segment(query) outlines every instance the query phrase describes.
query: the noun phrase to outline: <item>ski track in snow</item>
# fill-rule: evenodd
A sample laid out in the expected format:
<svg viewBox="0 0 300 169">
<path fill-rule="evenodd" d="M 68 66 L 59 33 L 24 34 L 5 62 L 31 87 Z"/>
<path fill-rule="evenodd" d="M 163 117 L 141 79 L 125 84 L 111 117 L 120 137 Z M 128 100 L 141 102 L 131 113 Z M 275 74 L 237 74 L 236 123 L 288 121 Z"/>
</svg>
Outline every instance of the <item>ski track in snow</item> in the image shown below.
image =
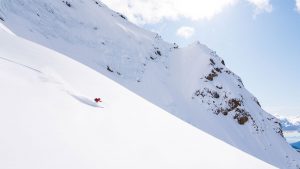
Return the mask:
<svg viewBox="0 0 300 169">
<path fill-rule="evenodd" d="M 75 95 L 74 93 L 67 91 L 66 92 L 75 99 L 84 104 L 94 107 L 103 108 L 103 107 L 96 103 L 92 100 L 86 97 L 78 95 Z"/>
<path fill-rule="evenodd" d="M 0 59 L 4 60 L 8 62 L 13 63 L 15 64 L 23 67 L 31 70 L 38 73 L 43 73 L 41 71 L 31 67 L 17 62 L 6 58 L 0 56 Z"/>
<path fill-rule="evenodd" d="M 70 88 L 73 88 L 69 85 L 65 85 L 67 84 L 61 80 L 59 80 L 53 76 L 51 76 L 37 69 L 27 65 L 11 60 L 0 56 L 0 59 L 14 64 L 22 67 L 32 71 L 39 74 L 40 75 L 40 79 L 43 83 L 44 82 L 55 84 L 65 92 L 73 98 L 82 103 L 89 106 L 99 108 L 103 108 L 103 107 L 96 103 L 91 99 L 82 95 L 79 94 L 73 90 L 70 90 Z M 71 87 L 66 87 L 66 86 L 70 86 Z"/>
</svg>

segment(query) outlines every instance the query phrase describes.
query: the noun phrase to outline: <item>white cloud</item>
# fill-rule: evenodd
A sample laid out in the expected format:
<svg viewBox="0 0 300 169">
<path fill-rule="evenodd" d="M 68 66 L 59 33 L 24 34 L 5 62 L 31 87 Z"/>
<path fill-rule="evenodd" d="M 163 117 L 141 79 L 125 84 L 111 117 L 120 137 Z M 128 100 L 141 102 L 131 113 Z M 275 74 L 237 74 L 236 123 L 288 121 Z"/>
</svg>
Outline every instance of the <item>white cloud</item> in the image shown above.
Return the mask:
<svg viewBox="0 0 300 169">
<path fill-rule="evenodd" d="M 178 29 L 176 34 L 181 37 L 186 38 L 186 39 L 190 37 L 194 34 L 195 31 L 194 28 L 185 26 L 183 26 Z"/>
<path fill-rule="evenodd" d="M 296 9 L 299 13 L 300 11 L 300 0 L 296 0 Z"/>
<path fill-rule="evenodd" d="M 164 19 L 169 19 L 174 20 L 183 17 L 193 20 L 210 19 L 217 14 L 221 12 L 225 8 L 233 5 L 239 0 L 102 0 L 102 2 L 106 4 L 111 8 L 115 10 L 125 14 L 131 21 L 140 24 L 151 23 L 155 23 L 159 22 Z"/>
<path fill-rule="evenodd" d="M 273 8 L 272 3 L 271 5 L 270 0 L 247 0 L 250 4 L 254 5 L 256 9 L 255 10 L 255 14 L 257 14 L 263 12 L 272 12 Z"/>
<path fill-rule="evenodd" d="M 272 6 L 269 0 L 102 0 L 103 4 L 104 3 L 114 10 L 118 11 L 126 15 L 129 20 L 137 24 L 156 23 L 161 21 L 165 19 L 175 20 L 183 17 L 192 20 L 201 20 L 206 19 L 208 20 L 212 18 L 216 15 L 222 12 L 225 8 L 233 6 L 240 1 L 247 1 L 255 7 L 257 13 L 264 11 L 268 12 L 272 12 Z"/>
</svg>

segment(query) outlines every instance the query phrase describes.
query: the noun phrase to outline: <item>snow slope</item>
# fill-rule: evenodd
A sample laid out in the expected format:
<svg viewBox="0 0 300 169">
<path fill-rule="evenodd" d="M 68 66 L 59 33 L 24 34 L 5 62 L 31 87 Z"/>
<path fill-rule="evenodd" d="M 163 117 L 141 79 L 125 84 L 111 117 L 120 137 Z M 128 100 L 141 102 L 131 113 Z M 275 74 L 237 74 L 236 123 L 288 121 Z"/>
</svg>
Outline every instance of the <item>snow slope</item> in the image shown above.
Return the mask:
<svg viewBox="0 0 300 169">
<path fill-rule="evenodd" d="M 1 105 L 0 132 L 0 168 L 21 169 L 34 169 L 47 168 L 64 169 L 103 168 L 107 169 L 114 168 L 130 169 L 151 168 L 173 169 L 178 168 L 232 168 L 265 169 L 274 167 L 251 156 L 195 128 L 157 107 L 95 71 L 65 56 L 12 35 L 0 28 L 0 80 Z M 106 101 L 101 105 L 95 104 L 92 99 L 97 96 L 101 96 Z"/>
<path fill-rule="evenodd" d="M 65 55 L 87 66 L 111 79 L 159 107 L 200 129 L 254 156 L 279 168 L 287 168 L 298 169 L 300 165 L 300 155 L 290 147 L 283 137 L 279 122 L 275 117 L 262 110 L 256 98 L 246 90 L 240 78 L 227 68 L 224 61 L 213 51 L 198 41 L 185 48 L 180 48 L 175 44 L 164 42 L 159 35 L 142 29 L 132 24 L 121 14 L 112 11 L 99 1 L 93 0 L 70 0 L 66 1 L 28 0 L 0 0 L 0 15 L 2 22 L 11 31 L 19 36 L 47 47 Z M 76 94 L 71 94 L 80 101 L 86 103 L 86 97 Z M 90 97 L 97 97 L 101 94 L 90 93 Z M 80 74 L 70 73 L 78 78 Z M 80 89 L 87 93 L 88 89 Z M 88 84 L 93 85 L 92 79 Z M 89 88 L 83 84 L 82 88 Z"/>
</svg>

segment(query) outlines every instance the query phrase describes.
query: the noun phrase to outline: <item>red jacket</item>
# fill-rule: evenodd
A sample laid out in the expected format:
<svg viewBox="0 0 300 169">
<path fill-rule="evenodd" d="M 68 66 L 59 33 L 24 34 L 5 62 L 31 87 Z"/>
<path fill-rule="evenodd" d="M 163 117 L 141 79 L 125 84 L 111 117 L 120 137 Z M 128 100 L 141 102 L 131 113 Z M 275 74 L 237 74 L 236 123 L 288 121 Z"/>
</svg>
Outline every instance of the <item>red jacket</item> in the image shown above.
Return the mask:
<svg viewBox="0 0 300 169">
<path fill-rule="evenodd" d="M 100 98 L 95 98 L 94 100 L 96 103 L 101 102 L 102 102 Z"/>
</svg>

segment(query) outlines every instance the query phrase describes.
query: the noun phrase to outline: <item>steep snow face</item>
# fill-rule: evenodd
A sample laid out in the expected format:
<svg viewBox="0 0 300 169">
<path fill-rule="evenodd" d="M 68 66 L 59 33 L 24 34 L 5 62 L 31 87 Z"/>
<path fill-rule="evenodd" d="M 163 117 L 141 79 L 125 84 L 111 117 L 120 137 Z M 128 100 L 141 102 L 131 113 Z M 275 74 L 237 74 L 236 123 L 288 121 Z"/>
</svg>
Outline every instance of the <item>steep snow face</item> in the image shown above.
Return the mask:
<svg viewBox="0 0 300 169">
<path fill-rule="evenodd" d="M 164 169 L 169 168 L 180 169 L 185 168 L 189 169 L 210 168 L 220 169 L 224 168 L 237 169 L 241 168 L 250 169 L 273 169 L 274 167 L 227 144 L 195 128 L 131 92 L 97 72 L 65 56 L 12 35 L 0 29 L 0 80 L 1 103 L 0 120 L 0 168 L 23 169 L 68 169 L 81 169 L 85 168 L 94 169 L 104 168 L 109 169 L 121 169 L 125 168 L 136 169 Z M 104 102 L 97 105 L 92 99 L 100 95 Z"/>
<path fill-rule="evenodd" d="M 13 31 L 26 38 L 40 43 L 48 47 L 53 48 L 65 54 L 72 54 L 72 57 L 81 62 L 92 67 L 96 70 L 100 70 L 102 68 L 107 69 L 117 74 L 121 72 L 123 77 L 136 80 L 140 78 L 144 69 L 144 65 L 150 60 L 157 57 L 154 51 L 156 47 L 154 45 L 159 45 L 159 35 L 142 30 L 128 22 L 123 15 L 119 14 L 108 9 L 101 3 L 94 0 L 82 1 L 78 0 L 74 1 L 58 1 L 22 0 L 11 1 L 9 0 L 1 0 L 0 16 L 3 18 L 3 22 L 7 24 L 10 28 L 14 27 Z M 112 45 L 115 50 L 111 50 Z"/>
<path fill-rule="evenodd" d="M 300 168 L 299 154 L 289 146 L 283 137 L 278 120 L 262 110 L 256 98 L 245 89 L 240 78 L 227 68 L 224 61 L 213 51 L 198 41 L 185 48 L 180 48 L 175 44 L 170 44 L 163 41 L 159 35 L 143 30 L 128 22 L 124 16 L 110 10 L 99 1 L 91 0 L 48 1 L 44 0 L 0 0 L 0 12 L 1 22 L 7 26 L 11 31 L 18 35 L 64 54 L 78 61 L 110 78 L 158 106 L 200 129 L 244 151 L 280 168 Z"/>
</svg>

